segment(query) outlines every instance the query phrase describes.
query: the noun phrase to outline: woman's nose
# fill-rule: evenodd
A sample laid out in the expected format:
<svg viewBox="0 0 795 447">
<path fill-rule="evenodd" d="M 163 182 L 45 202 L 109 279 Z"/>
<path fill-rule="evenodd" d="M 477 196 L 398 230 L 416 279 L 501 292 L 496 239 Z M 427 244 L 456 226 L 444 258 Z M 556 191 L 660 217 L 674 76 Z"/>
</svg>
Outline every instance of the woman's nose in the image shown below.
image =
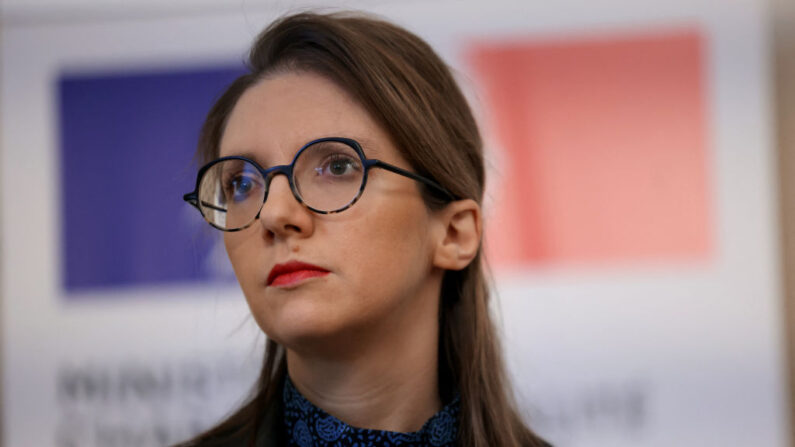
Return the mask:
<svg viewBox="0 0 795 447">
<path fill-rule="evenodd" d="M 293 193 L 286 175 L 278 174 L 271 178 L 267 196 L 260 212 L 259 220 L 266 231 L 266 235 L 278 238 L 295 237 L 308 237 L 313 232 L 313 213 L 301 204 Z"/>
</svg>

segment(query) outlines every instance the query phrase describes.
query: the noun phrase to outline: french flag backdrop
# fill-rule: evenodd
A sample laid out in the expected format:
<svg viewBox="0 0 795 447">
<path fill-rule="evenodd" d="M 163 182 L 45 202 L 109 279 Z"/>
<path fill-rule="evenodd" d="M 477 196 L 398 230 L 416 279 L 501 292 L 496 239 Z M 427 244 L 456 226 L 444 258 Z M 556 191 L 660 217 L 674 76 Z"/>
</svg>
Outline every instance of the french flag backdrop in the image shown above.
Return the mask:
<svg viewBox="0 0 795 447">
<path fill-rule="evenodd" d="M 534 6 L 518 0 L 349 3 L 341 6 L 371 10 L 418 32 L 452 65 L 479 118 L 485 136 L 489 175 L 486 203 L 486 250 L 495 274 L 496 312 L 519 405 L 533 427 L 557 446 L 788 446 L 781 305 L 769 108 L 766 2 L 741 0 L 718 10 L 707 0 L 678 0 L 654 6 L 618 0 L 609 7 L 572 1 Z M 265 24 L 303 2 L 204 13 L 185 1 L 169 13 L 65 21 L 49 27 L 22 20 L 3 27 L 0 71 L 1 166 L 3 446 L 158 446 L 176 442 L 207 427 L 241 403 L 258 371 L 263 337 L 250 316 L 230 269 L 220 238 L 181 197 L 194 187 L 197 165 L 194 154 L 199 128 L 212 102 L 238 74 L 248 44 Z M 22 2 L 6 8 L 25 12 Z"/>
<path fill-rule="evenodd" d="M 181 195 L 191 190 L 197 168 L 192 162 L 201 124 L 213 101 L 233 79 L 243 73 L 243 67 L 194 68 L 187 71 L 151 71 L 134 74 L 122 73 L 64 75 L 58 80 L 61 167 L 62 265 L 63 288 L 68 292 L 97 288 L 116 288 L 209 280 L 220 274 L 206 261 L 215 241 L 198 214 L 187 215 L 185 204 L 179 202 Z"/>
<path fill-rule="evenodd" d="M 520 38 L 474 46 L 470 57 L 492 117 L 498 143 L 503 150 L 497 175 L 496 208 L 489 230 L 493 259 L 500 264 L 632 263 L 661 260 L 708 260 L 712 252 L 712 230 L 707 101 L 704 74 L 706 66 L 704 35 L 697 29 L 670 29 L 660 28 L 595 37 L 548 40 Z"/>
</svg>

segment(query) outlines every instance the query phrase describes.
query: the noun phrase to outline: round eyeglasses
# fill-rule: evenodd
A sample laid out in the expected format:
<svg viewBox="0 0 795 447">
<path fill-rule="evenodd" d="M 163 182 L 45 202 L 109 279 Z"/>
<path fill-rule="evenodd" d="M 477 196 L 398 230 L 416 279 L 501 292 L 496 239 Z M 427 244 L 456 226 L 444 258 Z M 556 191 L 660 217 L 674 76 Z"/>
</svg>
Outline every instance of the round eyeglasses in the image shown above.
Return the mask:
<svg viewBox="0 0 795 447">
<path fill-rule="evenodd" d="M 448 200 L 454 200 L 454 196 L 439 184 L 424 177 L 376 159 L 367 159 L 357 141 L 347 138 L 332 137 L 313 140 L 302 147 L 289 165 L 280 165 L 265 169 L 252 160 L 241 156 L 230 156 L 217 159 L 199 169 L 195 190 L 182 196 L 185 201 L 196 207 L 209 224 L 222 231 L 239 231 L 249 226 L 259 217 L 273 177 L 279 174 L 286 175 L 293 194 L 299 203 L 316 213 L 327 214 L 341 212 L 353 205 L 360 197 L 365 187 L 369 169 L 378 167 L 423 183 Z"/>
</svg>

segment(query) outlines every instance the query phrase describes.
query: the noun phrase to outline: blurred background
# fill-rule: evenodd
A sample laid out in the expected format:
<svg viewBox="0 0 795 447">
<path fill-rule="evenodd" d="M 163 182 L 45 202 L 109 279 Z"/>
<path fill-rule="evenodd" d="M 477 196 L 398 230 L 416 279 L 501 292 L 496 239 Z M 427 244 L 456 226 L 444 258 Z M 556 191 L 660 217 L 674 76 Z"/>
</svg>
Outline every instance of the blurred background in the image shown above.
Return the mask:
<svg viewBox="0 0 795 447">
<path fill-rule="evenodd" d="M 519 405 L 532 426 L 557 446 L 791 446 L 788 292 L 794 290 L 795 220 L 795 124 L 795 5 L 790 0 L 536 1 L 509 0 L 343 1 L 328 2 L 251 0 L 4 0 L 0 7 L 0 318 L 2 446 L 160 446 L 181 440 L 209 426 L 243 400 L 258 372 L 263 340 L 235 282 L 219 237 L 180 197 L 192 189 L 197 167 L 193 155 L 199 127 L 211 103 L 240 72 L 251 39 L 277 16 L 308 8 L 367 10 L 390 19 L 425 38 L 453 68 L 480 121 L 485 138 L 490 177 L 486 203 L 487 251 L 495 276 L 496 309 Z"/>
</svg>

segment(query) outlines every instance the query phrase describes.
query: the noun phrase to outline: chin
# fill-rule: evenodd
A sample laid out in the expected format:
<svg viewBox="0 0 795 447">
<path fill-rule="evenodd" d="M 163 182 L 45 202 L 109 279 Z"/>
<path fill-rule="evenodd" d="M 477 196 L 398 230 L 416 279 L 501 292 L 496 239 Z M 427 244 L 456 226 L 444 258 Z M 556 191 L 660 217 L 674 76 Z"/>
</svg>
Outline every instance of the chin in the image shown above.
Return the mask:
<svg viewBox="0 0 795 447">
<path fill-rule="evenodd" d="M 330 309 L 299 300 L 295 300 L 284 304 L 281 308 L 275 311 L 269 311 L 267 316 L 256 319 L 260 327 L 267 336 L 288 349 L 294 349 L 298 350 L 336 343 L 350 325 L 346 324 L 339 314 Z"/>
</svg>

